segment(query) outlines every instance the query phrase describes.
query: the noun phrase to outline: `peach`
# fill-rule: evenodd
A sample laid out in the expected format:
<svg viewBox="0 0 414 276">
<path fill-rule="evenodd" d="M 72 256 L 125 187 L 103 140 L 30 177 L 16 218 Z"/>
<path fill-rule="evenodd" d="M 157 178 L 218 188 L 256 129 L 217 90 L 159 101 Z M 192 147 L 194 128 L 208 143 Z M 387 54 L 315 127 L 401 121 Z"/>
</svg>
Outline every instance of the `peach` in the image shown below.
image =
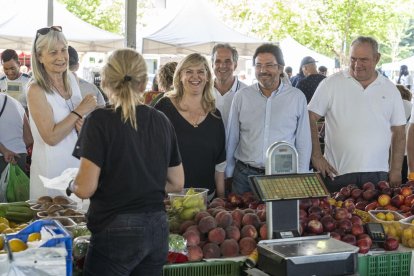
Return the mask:
<svg viewBox="0 0 414 276">
<path fill-rule="evenodd" d="M 391 200 L 391 197 L 389 195 L 385 194 L 381 194 L 378 198 L 377 200 L 379 205 L 381 206 L 385 206 L 390 204 Z"/>
<path fill-rule="evenodd" d="M 200 242 L 200 235 L 197 233 L 193 231 L 186 231 L 183 235 L 187 242 L 187 246 L 195 246 L 199 244 Z"/>
<path fill-rule="evenodd" d="M 233 223 L 232 224 L 237 227 L 240 228 L 242 223 L 242 219 L 244 215 L 244 211 L 243 211 L 239 209 L 234 209 L 231 214 L 233 219 Z"/>
<path fill-rule="evenodd" d="M 228 211 L 221 211 L 215 216 L 216 222 L 218 226 L 223 228 L 225 229 L 226 227 L 231 225 L 233 221 L 233 219 L 231 215 Z"/>
<path fill-rule="evenodd" d="M 252 225 L 246 225 L 242 227 L 241 232 L 241 236 L 242 238 L 246 237 L 250 237 L 254 239 L 255 239 L 259 236 L 258 235 L 256 228 Z"/>
<path fill-rule="evenodd" d="M 214 218 L 210 216 L 209 216 L 201 219 L 198 224 L 198 228 L 201 234 L 202 233 L 207 233 L 212 229 L 216 227 L 218 227 L 217 226 L 216 222 Z"/>
<path fill-rule="evenodd" d="M 256 247 L 256 242 L 253 238 L 247 237 L 243 237 L 239 242 L 240 251 L 241 255 L 247 256 L 251 254 L 252 252 Z"/>
<path fill-rule="evenodd" d="M 230 239 L 226 239 L 220 246 L 221 253 L 223 256 L 224 257 L 234 257 L 239 255 L 239 245 L 236 240 Z"/>
<path fill-rule="evenodd" d="M 203 247 L 203 252 L 204 258 L 208 259 L 209 258 L 219 258 L 220 256 L 220 246 L 215 243 L 206 243 Z"/>
<path fill-rule="evenodd" d="M 210 213 L 209 213 L 206 211 L 201 211 L 197 213 L 194 218 L 194 220 L 197 224 L 203 217 L 210 216 L 211 216 Z"/>
<path fill-rule="evenodd" d="M 179 233 L 181 233 L 181 234 L 185 232 L 189 226 L 197 224 L 194 221 L 190 220 L 185 220 L 187 221 L 183 221 L 180 225 L 179 229 Z"/>
<path fill-rule="evenodd" d="M 213 229 L 208 232 L 208 240 L 211 242 L 218 244 L 220 244 L 225 240 L 226 234 L 224 229 L 220 227 L 218 227 Z"/>
<path fill-rule="evenodd" d="M 268 239 L 267 234 L 267 226 L 268 225 L 264 224 L 260 227 L 259 233 L 260 235 L 260 239 L 264 240 Z"/>
<path fill-rule="evenodd" d="M 254 213 L 247 213 L 243 216 L 242 221 L 242 225 L 252 225 L 257 228 L 260 227 L 260 220 L 258 216 Z"/>
<path fill-rule="evenodd" d="M 241 234 L 239 228 L 235 226 L 231 225 L 232 226 L 228 226 L 225 230 L 226 234 L 226 239 L 233 239 L 237 241 L 240 239 Z"/>
<path fill-rule="evenodd" d="M 187 256 L 189 261 L 200 261 L 203 257 L 203 253 L 202 249 L 198 246 L 188 246 L 187 249 L 188 253 Z"/>
</svg>

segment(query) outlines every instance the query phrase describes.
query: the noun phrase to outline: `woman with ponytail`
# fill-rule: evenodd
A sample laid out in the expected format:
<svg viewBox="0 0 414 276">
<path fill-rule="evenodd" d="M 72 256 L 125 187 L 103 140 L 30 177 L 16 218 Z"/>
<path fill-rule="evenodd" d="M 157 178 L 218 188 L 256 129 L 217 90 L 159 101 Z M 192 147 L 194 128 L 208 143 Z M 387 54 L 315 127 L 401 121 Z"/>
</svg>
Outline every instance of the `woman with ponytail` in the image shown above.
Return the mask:
<svg viewBox="0 0 414 276">
<path fill-rule="evenodd" d="M 167 192 L 180 192 L 184 185 L 184 174 L 174 128 L 164 114 L 141 103 L 141 96 L 147 84 L 147 70 L 143 57 L 133 49 L 119 49 L 111 55 L 102 70 L 102 88 L 109 100 L 110 105 L 106 108 L 95 110 L 86 118 L 76 146 L 73 155 L 80 159 L 80 167 L 77 177 L 68 185 L 67 194 L 75 193 L 79 198 L 90 198 L 90 205 L 87 213 L 88 227 L 92 234 L 84 268 L 84 275 L 162 275 L 162 268 L 167 259 L 169 229 L 163 200 Z"/>
</svg>

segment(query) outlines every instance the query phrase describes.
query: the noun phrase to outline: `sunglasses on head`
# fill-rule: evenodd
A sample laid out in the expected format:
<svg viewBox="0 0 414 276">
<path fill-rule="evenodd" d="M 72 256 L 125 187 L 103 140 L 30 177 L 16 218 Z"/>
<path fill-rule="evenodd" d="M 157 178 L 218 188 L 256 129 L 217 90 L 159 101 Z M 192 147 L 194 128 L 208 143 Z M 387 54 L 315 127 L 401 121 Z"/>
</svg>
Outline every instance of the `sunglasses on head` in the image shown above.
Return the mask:
<svg viewBox="0 0 414 276">
<path fill-rule="evenodd" d="M 40 35 L 44 35 L 48 34 L 51 30 L 59 32 L 62 32 L 62 27 L 60 26 L 50 26 L 52 27 L 47 27 L 39 29 L 36 31 L 36 35 L 34 43 L 36 45 L 37 40 Z"/>
</svg>

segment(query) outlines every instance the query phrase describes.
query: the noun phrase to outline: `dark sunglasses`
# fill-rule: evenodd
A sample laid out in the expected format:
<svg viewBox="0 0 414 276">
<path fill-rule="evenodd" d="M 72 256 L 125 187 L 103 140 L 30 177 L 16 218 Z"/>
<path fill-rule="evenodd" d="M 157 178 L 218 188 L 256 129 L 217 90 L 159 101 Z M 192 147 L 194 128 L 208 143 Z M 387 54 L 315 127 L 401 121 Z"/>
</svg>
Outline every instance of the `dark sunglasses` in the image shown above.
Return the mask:
<svg viewBox="0 0 414 276">
<path fill-rule="evenodd" d="M 36 36 L 35 38 L 34 45 L 36 45 L 37 40 L 40 35 L 45 35 L 49 33 L 52 30 L 59 32 L 62 32 L 62 27 L 60 26 L 50 26 L 52 27 L 47 27 L 39 29 L 36 32 Z"/>
</svg>

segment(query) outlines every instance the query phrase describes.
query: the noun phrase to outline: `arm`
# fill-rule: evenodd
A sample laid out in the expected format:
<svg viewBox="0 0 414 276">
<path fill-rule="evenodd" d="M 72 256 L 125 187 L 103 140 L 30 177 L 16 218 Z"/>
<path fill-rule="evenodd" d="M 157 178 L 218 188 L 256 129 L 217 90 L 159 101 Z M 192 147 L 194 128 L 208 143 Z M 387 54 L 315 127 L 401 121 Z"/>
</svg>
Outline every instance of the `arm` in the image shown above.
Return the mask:
<svg viewBox="0 0 414 276">
<path fill-rule="evenodd" d="M 73 129 L 78 119 L 77 115 L 71 113 L 66 116 L 62 121 L 55 123 L 53 119 L 53 111 L 46 98 L 44 91 L 37 85 L 34 84 L 30 86 L 28 93 L 28 101 L 30 113 L 38 129 L 40 135 L 47 144 L 54 146 L 66 137 Z M 95 108 L 96 104 L 96 99 L 91 96 L 90 97 L 86 96 L 75 110 L 78 113 L 82 116 Z"/>
<path fill-rule="evenodd" d="M 336 170 L 331 166 L 323 156 L 320 145 L 318 133 L 317 123 L 321 116 L 309 110 L 309 120 L 311 133 L 312 147 L 312 153 L 311 158 L 313 167 L 322 174 L 323 177 L 329 176 L 332 180 L 334 176 L 338 174 Z"/>
<path fill-rule="evenodd" d="M 78 173 L 75 179 L 73 187 L 73 191 L 79 198 L 84 199 L 90 198 L 94 194 L 96 190 L 98 185 L 98 181 L 101 169 L 95 164 L 91 161 L 87 159 L 82 157 L 80 160 L 80 165 Z"/>
<path fill-rule="evenodd" d="M 304 96 L 303 98 L 303 103 L 301 107 L 300 105 L 299 117 L 296 128 L 295 147 L 298 152 L 298 173 L 309 173 L 309 168 L 311 156 L 312 147 L 311 134 L 309 120 L 309 116 L 307 110 L 306 101 Z"/>
<path fill-rule="evenodd" d="M 215 171 L 215 175 L 216 191 L 216 196 L 220 198 L 224 198 L 225 196 L 225 191 L 224 176 L 224 172 Z"/>
<path fill-rule="evenodd" d="M 407 148 L 407 153 L 408 165 L 408 169 L 409 173 L 414 173 L 414 124 L 410 123 L 407 136 L 407 144 L 406 142 Z"/>
<path fill-rule="evenodd" d="M 15 164 L 16 162 L 14 158 L 15 157 L 20 158 L 19 154 L 15 153 L 7 148 L 1 143 L 0 144 L 0 153 L 4 154 L 3 155 L 3 157 L 6 163 L 11 163 Z"/>
<path fill-rule="evenodd" d="M 26 148 L 31 146 L 33 143 L 33 139 L 32 134 L 30 128 L 29 122 L 26 114 L 24 114 L 23 123 L 23 139 L 26 146 Z"/>
<path fill-rule="evenodd" d="M 401 183 L 401 172 L 404 155 L 405 147 L 406 143 L 405 142 L 405 124 L 400 126 L 392 126 L 391 129 L 392 133 L 391 142 L 391 152 L 390 161 L 389 182 L 392 187 L 399 186 Z M 411 124 L 410 127 L 411 130 Z"/>
<path fill-rule="evenodd" d="M 182 164 L 173 167 L 169 167 L 167 173 L 166 185 L 165 189 L 166 193 L 170 193 L 181 192 L 184 187 L 184 172 Z"/>
</svg>

